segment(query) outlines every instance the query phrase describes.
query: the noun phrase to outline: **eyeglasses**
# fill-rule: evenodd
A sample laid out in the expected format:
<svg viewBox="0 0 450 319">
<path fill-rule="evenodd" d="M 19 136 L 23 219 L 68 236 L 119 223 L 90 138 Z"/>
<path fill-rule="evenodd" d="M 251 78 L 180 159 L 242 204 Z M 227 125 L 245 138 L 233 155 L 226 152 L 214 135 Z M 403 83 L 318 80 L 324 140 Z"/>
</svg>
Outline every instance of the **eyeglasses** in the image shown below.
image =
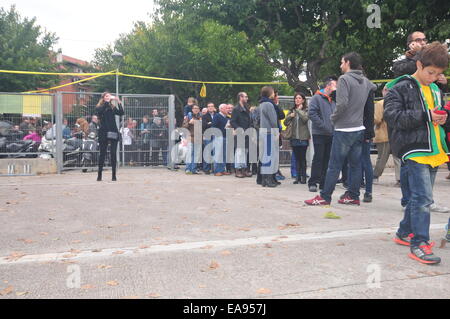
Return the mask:
<svg viewBox="0 0 450 319">
<path fill-rule="evenodd" d="M 414 42 L 418 43 L 422 42 L 426 43 L 429 41 L 425 38 L 417 38 L 415 39 L 414 39 L 410 42 Z"/>
</svg>

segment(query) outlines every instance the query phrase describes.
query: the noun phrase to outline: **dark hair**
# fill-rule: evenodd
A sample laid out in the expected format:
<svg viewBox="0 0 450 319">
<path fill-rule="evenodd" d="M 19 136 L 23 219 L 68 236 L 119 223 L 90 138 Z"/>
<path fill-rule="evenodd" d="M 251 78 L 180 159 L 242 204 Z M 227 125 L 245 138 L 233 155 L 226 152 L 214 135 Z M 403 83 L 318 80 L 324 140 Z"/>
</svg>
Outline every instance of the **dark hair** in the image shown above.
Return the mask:
<svg viewBox="0 0 450 319">
<path fill-rule="evenodd" d="M 263 97 L 270 98 L 270 97 L 274 91 L 273 87 L 269 86 L 264 86 L 261 90 L 261 97 Z"/>
<path fill-rule="evenodd" d="M 344 61 L 349 61 L 350 63 L 350 68 L 353 70 L 362 70 L 362 58 L 358 53 L 354 52 L 352 52 L 345 54 L 343 57 Z"/>
<path fill-rule="evenodd" d="M 440 44 L 442 43 L 436 41 L 432 43 L 424 46 L 417 54 L 417 61 L 420 61 L 424 67 L 433 66 L 443 69 L 448 69 L 449 59 L 448 47 L 444 44 Z"/>
<path fill-rule="evenodd" d="M 307 102 L 306 97 L 303 93 L 299 92 L 296 92 L 294 95 L 294 105 L 292 109 L 293 110 L 295 110 L 296 109 L 295 100 L 297 96 L 301 96 L 303 99 L 303 105 L 301 109 L 306 110 L 307 108 Z"/>
<path fill-rule="evenodd" d="M 411 33 L 410 33 L 407 38 L 407 46 L 409 46 L 413 40 L 413 34 L 420 32 L 418 33 L 425 33 L 421 31 L 415 31 Z"/>
<path fill-rule="evenodd" d="M 336 76 L 332 75 L 328 76 L 323 79 L 323 88 L 326 88 L 332 81 L 336 81 L 339 79 Z"/>
<path fill-rule="evenodd" d="M 240 92 L 237 94 L 237 98 L 238 102 L 240 101 L 240 97 L 244 95 L 245 94 L 247 93 L 243 92 Z"/>
</svg>

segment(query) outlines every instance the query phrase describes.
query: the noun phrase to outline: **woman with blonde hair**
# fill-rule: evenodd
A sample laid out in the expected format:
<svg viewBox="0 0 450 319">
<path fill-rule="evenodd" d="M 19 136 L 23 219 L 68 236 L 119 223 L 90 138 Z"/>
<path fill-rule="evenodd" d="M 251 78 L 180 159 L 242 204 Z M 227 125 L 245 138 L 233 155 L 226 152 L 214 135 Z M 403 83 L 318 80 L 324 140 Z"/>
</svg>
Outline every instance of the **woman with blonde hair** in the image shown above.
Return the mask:
<svg viewBox="0 0 450 319">
<path fill-rule="evenodd" d="M 95 110 L 95 115 L 97 115 L 99 122 L 98 138 L 100 146 L 100 153 L 97 182 L 102 180 L 102 172 L 105 160 L 108 145 L 110 145 L 110 152 L 112 171 L 112 181 L 116 181 L 117 152 L 117 148 L 119 140 L 119 131 L 117 127 L 115 117 L 116 115 L 120 116 L 124 115 L 122 104 L 119 98 L 111 95 L 109 92 L 104 92 L 101 97 Z M 113 99 L 117 101 L 117 106 L 112 103 Z"/>
</svg>

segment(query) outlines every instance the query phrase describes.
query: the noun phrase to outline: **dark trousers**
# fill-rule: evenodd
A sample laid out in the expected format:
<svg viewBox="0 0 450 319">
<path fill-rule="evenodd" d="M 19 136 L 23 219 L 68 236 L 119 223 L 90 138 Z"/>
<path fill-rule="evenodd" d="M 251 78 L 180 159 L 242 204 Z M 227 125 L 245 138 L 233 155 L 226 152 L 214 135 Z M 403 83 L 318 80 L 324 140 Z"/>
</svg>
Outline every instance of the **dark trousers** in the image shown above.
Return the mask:
<svg viewBox="0 0 450 319">
<path fill-rule="evenodd" d="M 99 142 L 100 153 L 99 160 L 99 169 L 102 169 L 104 166 L 108 145 L 110 145 L 110 150 L 111 164 L 113 171 L 114 172 L 115 172 L 117 165 L 117 150 L 118 140 L 114 140 L 108 139 L 109 140 Z"/>
<path fill-rule="evenodd" d="M 307 146 L 296 146 L 292 148 L 294 155 L 295 153 L 297 178 L 304 177 L 306 178 L 306 166 L 307 166 L 306 162 L 306 158 Z"/>
<path fill-rule="evenodd" d="M 310 186 L 319 184 L 319 188 L 323 189 L 326 174 L 330 157 L 331 149 L 333 138 L 332 136 L 318 135 L 313 135 L 314 155 L 311 168 L 311 176 L 308 182 L 309 187 Z"/>
<path fill-rule="evenodd" d="M 157 145 L 152 147 L 151 164 L 151 165 L 155 165 L 155 166 L 160 164 L 159 157 L 159 153 L 162 152 L 162 147 L 159 145 Z"/>
<path fill-rule="evenodd" d="M 140 157 L 140 161 L 142 164 L 143 165 L 149 165 L 150 161 L 150 144 L 148 143 L 142 143 L 141 148 Z"/>
</svg>

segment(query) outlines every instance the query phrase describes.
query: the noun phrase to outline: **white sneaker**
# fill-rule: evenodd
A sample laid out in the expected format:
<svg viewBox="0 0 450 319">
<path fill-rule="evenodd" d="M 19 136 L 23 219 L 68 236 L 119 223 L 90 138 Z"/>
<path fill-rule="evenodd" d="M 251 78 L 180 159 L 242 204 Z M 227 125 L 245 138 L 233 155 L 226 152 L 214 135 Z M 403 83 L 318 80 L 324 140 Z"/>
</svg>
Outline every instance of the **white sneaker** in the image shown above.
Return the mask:
<svg viewBox="0 0 450 319">
<path fill-rule="evenodd" d="M 438 206 L 438 205 L 434 203 L 430 206 L 430 210 L 431 212 L 444 213 L 450 213 L 450 209 L 446 207 L 442 206 Z"/>
</svg>

